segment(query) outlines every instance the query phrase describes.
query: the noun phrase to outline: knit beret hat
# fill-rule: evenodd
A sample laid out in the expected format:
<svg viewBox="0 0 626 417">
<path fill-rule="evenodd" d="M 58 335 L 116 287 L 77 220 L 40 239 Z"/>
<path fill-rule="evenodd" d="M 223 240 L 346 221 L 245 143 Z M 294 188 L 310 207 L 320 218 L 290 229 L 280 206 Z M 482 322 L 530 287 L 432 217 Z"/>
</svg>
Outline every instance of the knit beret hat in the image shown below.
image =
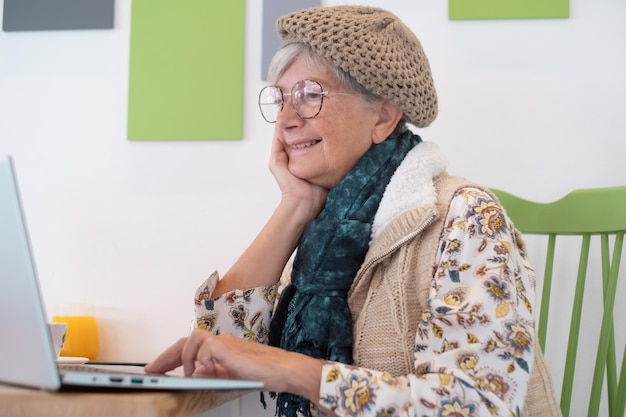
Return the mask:
<svg viewBox="0 0 626 417">
<path fill-rule="evenodd" d="M 352 76 L 372 93 L 388 99 L 400 107 L 411 123 L 419 127 L 427 127 L 437 116 L 437 97 L 428 60 L 416 36 L 397 16 L 380 8 L 360 6 L 332 6 L 305 9 L 279 17 L 276 27 L 282 40 L 282 47 L 292 43 L 306 43 L 317 53 Z"/>
</svg>

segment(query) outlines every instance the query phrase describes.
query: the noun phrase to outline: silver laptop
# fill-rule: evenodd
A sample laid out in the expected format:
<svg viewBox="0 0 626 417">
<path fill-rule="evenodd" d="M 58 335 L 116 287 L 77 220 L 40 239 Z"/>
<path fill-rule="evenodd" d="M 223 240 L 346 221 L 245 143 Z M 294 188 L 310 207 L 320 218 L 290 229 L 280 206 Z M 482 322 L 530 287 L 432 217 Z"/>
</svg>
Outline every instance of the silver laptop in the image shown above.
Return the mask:
<svg viewBox="0 0 626 417">
<path fill-rule="evenodd" d="M 134 367 L 135 372 L 121 372 L 118 367 L 108 368 L 85 366 L 68 369 L 62 366 L 58 366 L 47 324 L 45 309 L 40 292 L 36 270 L 17 184 L 13 160 L 10 156 L 0 155 L 0 383 L 23 386 L 55 391 L 63 388 L 94 387 L 99 388 L 108 387 L 126 389 L 193 390 L 259 390 L 263 388 L 263 382 L 223 379 L 218 379 L 146 374 L 141 367 Z"/>
</svg>

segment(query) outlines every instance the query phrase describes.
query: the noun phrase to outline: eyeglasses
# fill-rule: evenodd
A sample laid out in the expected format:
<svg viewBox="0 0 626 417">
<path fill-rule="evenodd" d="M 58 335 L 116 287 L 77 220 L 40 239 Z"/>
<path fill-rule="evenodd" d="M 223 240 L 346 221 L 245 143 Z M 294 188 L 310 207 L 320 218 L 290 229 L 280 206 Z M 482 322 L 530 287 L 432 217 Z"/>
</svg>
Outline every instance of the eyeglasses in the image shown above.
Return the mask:
<svg viewBox="0 0 626 417">
<path fill-rule="evenodd" d="M 260 92 L 258 104 L 263 118 L 269 123 L 275 123 L 279 114 L 282 110 L 285 102 L 285 97 L 290 97 L 292 105 L 297 115 L 302 119 L 311 119 L 316 117 L 321 111 L 323 102 L 323 97 L 330 94 L 339 95 L 354 95 L 357 93 L 331 92 L 323 91 L 322 87 L 317 81 L 311 80 L 300 80 L 292 88 L 290 93 L 284 93 L 280 87 L 272 85 L 264 87 Z"/>
</svg>

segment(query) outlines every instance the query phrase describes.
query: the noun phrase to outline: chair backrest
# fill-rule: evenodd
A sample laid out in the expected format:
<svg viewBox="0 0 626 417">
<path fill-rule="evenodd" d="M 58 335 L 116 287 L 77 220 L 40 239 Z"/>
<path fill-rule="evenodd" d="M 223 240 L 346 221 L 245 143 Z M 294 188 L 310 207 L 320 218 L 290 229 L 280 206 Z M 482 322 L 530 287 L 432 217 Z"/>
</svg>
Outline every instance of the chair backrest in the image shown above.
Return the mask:
<svg viewBox="0 0 626 417">
<path fill-rule="evenodd" d="M 590 245 L 592 236 L 600 236 L 602 270 L 590 272 L 591 279 L 602 279 L 603 301 L 602 322 L 597 324 L 600 330 L 587 416 L 598 416 L 605 377 L 607 384 L 606 395 L 608 412 L 611 417 L 623 417 L 626 400 L 626 342 L 622 350 L 618 347 L 621 357 L 621 370 L 618 374 L 613 313 L 626 225 L 626 186 L 601 188 L 576 190 L 557 201 L 549 203 L 539 203 L 526 200 L 500 190 L 492 189 L 517 228 L 524 234 L 546 235 L 548 239 L 538 330 L 541 348 L 545 349 L 556 240 L 558 235 L 582 235 L 582 242 L 574 297 L 561 394 L 560 405 L 564 417 L 569 417 L 580 327 Z M 554 309 L 566 307 L 560 302 L 553 305 Z M 621 318 L 617 322 L 620 329 L 625 328 Z M 597 305 L 589 305 L 586 309 L 599 309 Z"/>
</svg>

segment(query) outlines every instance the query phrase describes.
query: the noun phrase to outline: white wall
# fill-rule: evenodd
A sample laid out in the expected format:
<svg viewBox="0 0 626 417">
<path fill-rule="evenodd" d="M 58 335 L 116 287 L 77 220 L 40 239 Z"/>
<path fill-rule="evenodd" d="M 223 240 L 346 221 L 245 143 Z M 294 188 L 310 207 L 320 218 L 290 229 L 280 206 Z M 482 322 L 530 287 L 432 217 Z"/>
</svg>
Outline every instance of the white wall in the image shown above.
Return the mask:
<svg viewBox="0 0 626 417">
<path fill-rule="evenodd" d="M 254 101 L 261 86 L 261 1 L 248 0 L 246 23 L 244 138 L 240 141 L 130 143 L 126 139 L 127 82 L 129 58 L 130 0 L 117 0 L 114 30 L 0 33 L 0 152 L 14 154 L 45 300 L 51 315 L 61 302 L 89 302 L 95 304 L 101 328 L 101 359 L 148 361 L 186 331 L 191 316 L 193 291 L 212 270 L 226 270 L 264 223 L 279 196 L 266 164 L 273 127 L 262 121 Z M 415 30 L 429 56 L 440 98 L 440 114 L 434 125 L 420 132 L 424 139 L 438 142 L 449 157 L 451 171 L 487 185 L 505 188 L 533 200 L 551 201 L 576 188 L 626 184 L 626 136 L 626 53 L 626 3 L 620 0 L 571 0 L 571 18 L 559 20 L 447 21 L 447 2 L 404 0 L 326 1 L 322 4 L 355 3 L 377 5 L 395 11 Z M 244 400 L 242 414 L 257 415 L 257 395 Z M 547 358 L 557 360 L 563 353 L 555 351 Z"/>
</svg>

